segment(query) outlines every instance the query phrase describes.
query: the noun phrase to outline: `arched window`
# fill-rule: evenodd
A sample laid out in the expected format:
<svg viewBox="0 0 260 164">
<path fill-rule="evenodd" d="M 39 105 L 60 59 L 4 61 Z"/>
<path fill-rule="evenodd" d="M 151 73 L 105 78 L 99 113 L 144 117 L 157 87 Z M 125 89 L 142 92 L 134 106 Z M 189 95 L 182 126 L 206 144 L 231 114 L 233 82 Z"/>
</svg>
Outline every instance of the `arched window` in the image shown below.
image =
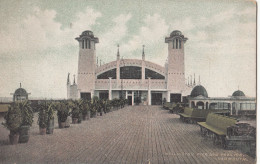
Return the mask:
<svg viewBox="0 0 260 164">
<path fill-rule="evenodd" d="M 173 49 L 175 49 L 175 38 L 173 41 Z"/>
<path fill-rule="evenodd" d="M 178 49 L 178 39 L 176 39 L 176 49 Z"/>
<path fill-rule="evenodd" d="M 82 49 L 84 49 L 84 40 L 82 40 Z"/>
<path fill-rule="evenodd" d="M 164 79 L 166 78 L 162 75 L 152 70 L 145 68 L 145 79 L 148 79 L 149 76 L 151 79 Z"/>
<path fill-rule="evenodd" d="M 179 40 L 179 49 L 181 49 L 181 40 Z"/>
<path fill-rule="evenodd" d="M 97 79 L 109 79 L 107 78 L 112 77 L 112 79 L 116 79 L 116 68 L 109 70 L 97 76 Z"/>
</svg>

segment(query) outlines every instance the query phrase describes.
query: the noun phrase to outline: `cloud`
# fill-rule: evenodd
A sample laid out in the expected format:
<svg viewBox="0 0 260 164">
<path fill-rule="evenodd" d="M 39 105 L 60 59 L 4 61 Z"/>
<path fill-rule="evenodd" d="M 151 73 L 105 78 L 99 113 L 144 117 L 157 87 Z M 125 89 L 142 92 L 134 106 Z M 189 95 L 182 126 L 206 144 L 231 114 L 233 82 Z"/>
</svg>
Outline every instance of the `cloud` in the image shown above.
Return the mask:
<svg viewBox="0 0 260 164">
<path fill-rule="evenodd" d="M 89 7 L 85 10 L 77 14 L 75 21 L 72 22 L 70 27 L 62 29 L 60 23 L 56 21 L 56 11 L 52 10 L 41 10 L 37 7 L 33 9 L 33 14 L 29 15 L 15 24 L 9 25 L 6 31 L 2 30 L 0 32 L 0 46 L 1 44 L 0 53 L 1 60 L 0 69 L 1 67 L 0 75 L 5 78 L 0 78 L 0 88 L 3 92 L 0 94 L 3 96 L 7 96 L 18 87 L 19 82 L 22 82 L 23 86 L 31 93 L 31 97 L 48 97 L 50 98 L 65 97 L 66 93 L 66 88 L 65 88 L 67 72 L 70 72 L 75 75 L 77 71 L 77 61 L 78 51 L 73 49 L 75 49 L 77 42 L 72 39 L 79 35 L 83 30 L 90 29 L 97 23 L 97 20 L 102 14 Z"/>
<path fill-rule="evenodd" d="M 55 21 L 56 15 L 56 11 L 52 10 L 40 10 L 37 6 L 33 10 L 33 14 L 29 15 L 24 19 L 20 21 L 15 24 L 10 25 L 7 31 L 2 30 L 0 33 L 0 43 L 1 47 L 0 54 L 11 53 L 15 56 L 17 55 L 13 53 L 27 52 L 25 53 L 29 54 L 34 54 L 35 51 L 39 52 L 51 48 L 58 48 L 62 46 L 75 43 L 70 40 L 80 34 L 83 30 L 90 29 L 96 22 L 97 18 L 101 16 L 101 13 L 97 12 L 90 7 L 86 8 L 85 12 L 78 13 L 77 18 L 74 23 L 73 21 L 70 28 L 61 29 L 61 23 Z"/>
<path fill-rule="evenodd" d="M 251 84 L 248 90 L 247 94 L 254 96 L 255 94 L 255 81 L 256 77 L 255 73 L 256 57 L 256 24 L 255 20 L 250 18 L 254 17 L 255 11 L 251 9 L 250 10 L 246 8 L 247 9 L 240 11 L 248 15 L 242 15 L 234 10 L 229 10 L 225 12 L 215 14 L 209 17 L 207 22 L 202 21 L 197 23 L 193 30 L 187 32 L 186 34 L 189 39 L 187 43 L 186 51 L 187 60 L 186 64 L 189 65 L 186 76 L 187 75 L 195 73 L 203 75 L 202 83 L 208 90 L 210 96 L 225 96 L 229 95 L 235 90 L 234 86 L 240 85 L 241 88 L 248 88 L 247 84 Z M 227 89 L 220 94 L 214 87 L 215 85 L 218 88 L 225 88 Z M 201 69 L 202 66 L 208 69 Z M 190 65 L 193 65 L 191 70 Z"/>
<path fill-rule="evenodd" d="M 169 26 L 162 17 L 158 14 L 155 14 L 151 15 L 147 15 L 144 19 L 144 24 L 140 29 L 138 33 L 138 34 L 132 36 L 126 43 L 121 46 L 121 50 L 126 57 L 129 57 L 133 55 L 134 51 L 139 50 L 138 55 L 140 54 L 140 58 L 141 56 L 141 51 L 142 45 L 145 45 L 146 52 L 146 56 L 155 57 L 162 54 L 158 53 L 163 49 L 164 43 L 164 38 L 167 34 L 168 32 Z"/>
<path fill-rule="evenodd" d="M 65 29 L 63 32 L 63 36 L 61 37 L 64 37 L 64 43 L 69 44 L 77 44 L 76 42 L 72 42 L 71 39 L 74 38 L 82 33 L 83 31 L 88 30 L 92 30 L 92 26 L 98 24 L 97 19 L 103 15 L 99 12 L 89 7 L 87 7 L 84 11 L 77 14 L 76 17 L 75 21 L 70 23 L 70 27 Z"/>
<path fill-rule="evenodd" d="M 180 30 L 185 33 L 187 31 L 189 31 L 195 28 L 195 22 L 190 18 L 192 17 L 187 17 L 183 19 L 178 19 L 174 20 L 170 25 L 172 30 L 173 29 L 176 30 Z"/>
<path fill-rule="evenodd" d="M 99 58 L 102 58 L 103 61 L 111 61 L 111 59 L 115 59 L 116 57 L 116 45 L 121 43 L 124 38 L 128 35 L 128 29 L 127 24 L 132 17 L 132 15 L 130 14 L 122 14 L 112 19 L 112 22 L 115 24 L 110 28 L 106 29 L 106 32 L 99 37 L 99 39 L 100 43 L 97 45 L 98 53 Z"/>
<path fill-rule="evenodd" d="M 0 43 L 1 47 L 0 52 L 2 61 L 0 66 L 1 70 L 1 76 L 6 78 L 0 79 L 2 95 L 9 95 L 21 81 L 27 90 L 32 93 L 32 97 L 65 97 L 66 93 L 65 87 L 67 71 L 73 74 L 77 72 L 78 43 L 73 39 L 86 29 L 92 30 L 94 26 L 98 24 L 100 17 L 108 19 L 102 25 L 102 31 L 98 35 L 100 42 L 97 46 L 97 55 L 104 61 L 108 62 L 116 59 L 117 44 L 119 43 L 121 56 L 128 58 L 141 58 L 142 46 L 144 43 L 145 47 L 146 59 L 163 66 L 168 54 L 168 49 L 167 45 L 164 41 L 165 37 L 170 35 L 172 30 L 180 30 L 189 39 L 185 45 L 186 75 L 196 73 L 196 77 L 200 74 L 202 83 L 208 90 L 210 96 L 225 96 L 229 93 L 233 92 L 235 86 L 240 85 L 241 88 L 248 88 L 247 85 L 255 86 L 255 48 L 256 32 L 255 11 L 250 7 L 238 12 L 233 9 L 207 16 L 195 17 L 191 15 L 184 17 L 173 17 L 173 19 L 166 19 L 166 15 L 154 14 L 148 14 L 141 18 L 142 26 L 133 27 L 129 24 L 136 20 L 131 13 L 125 14 L 119 14 L 112 19 L 102 16 L 102 13 L 89 7 L 76 14 L 75 19 L 68 23 L 69 27 L 56 21 L 56 10 L 43 10 L 36 7 L 33 11 L 33 14 L 29 15 L 15 24 L 11 24 L 7 29 L 0 31 Z M 250 95 L 254 95 L 255 87 L 249 87 L 248 91 Z M 229 88 L 221 93 L 217 93 L 215 88 Z M 138 31 L 132 35 L 129 31 Z"/>
</svg>

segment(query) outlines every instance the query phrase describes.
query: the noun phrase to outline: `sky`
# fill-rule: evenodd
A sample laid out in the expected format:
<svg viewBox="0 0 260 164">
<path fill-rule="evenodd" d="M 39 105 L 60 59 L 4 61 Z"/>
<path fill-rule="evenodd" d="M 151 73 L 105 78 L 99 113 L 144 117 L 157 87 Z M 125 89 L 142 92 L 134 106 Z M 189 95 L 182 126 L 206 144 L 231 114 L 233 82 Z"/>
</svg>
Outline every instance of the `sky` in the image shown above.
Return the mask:
<svg viewBox="0 0 260 164">
<path fill-rule="evenodd" d="M 78 43 L 75 39 L 85 30 L 91 30 L 100 41 L 96 46 L 96 55 L 104 63 L 116 60 L 117 44 L 120 44 L 120 54 L 125 58 L 141 59 L 142 53 L 142 45 L 145 45 L 146 60 L 151 61 L 163 66 L 168 56 L 167 45 L 164 40 L 173 30 L 180 30 L 188 40 L 185 44 L 185 74 L 186 78 L 195 73 L 197 82 L 199 75 L 201 83 L 207 90 L 209 97 L 225 97 L 230 95 L 239 88 L 248 96 L 256 97 L 256 3 L 250 0 L 195 0 L 138 0 L 134 1 L 126 0 L 65 0 L 54 1 L 50 0 L 0 0 L 0 97 L 11 97 L 10 93 L 13 93 L 19 86 L 19 82 L 30 93 L 30 97 L 55 98 L 66 98 L 66 80 L 69 71 L 71 75 L 77 74 L 78 54 Z"/>
</svg>

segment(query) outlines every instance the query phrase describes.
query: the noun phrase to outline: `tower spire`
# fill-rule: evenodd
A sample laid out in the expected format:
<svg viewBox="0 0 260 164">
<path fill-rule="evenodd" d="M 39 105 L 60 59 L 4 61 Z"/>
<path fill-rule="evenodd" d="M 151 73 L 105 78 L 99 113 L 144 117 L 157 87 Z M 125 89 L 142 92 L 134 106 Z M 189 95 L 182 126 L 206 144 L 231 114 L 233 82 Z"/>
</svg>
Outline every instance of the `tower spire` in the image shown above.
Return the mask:
<svg viewBox="0 0 260 164">
<path fill-rule="evenodd" d="M 117 60 L 120 60 L 120 56 L 119 47 L 120 47 L 118 43 L 117 48 L 118 46 L 117 56 Z"/>
<path fill-rule="evenodd" d="M 192 85 L 192 75 L 190 75 L 191 77 L 190 82 L 191 87 Z"/>
<path fill-rule="evenodd" d="M 145 54 L 144 49 L 145 45 L 143 45 L 142 58 L 142 60 L 145 60 Z"/>
<path fill-rule="evenodd" d="M 69 79 L 70 73 L 68 73 L 67 80 L 67 85 L 70 85 L 70 77 Z"/>
<path fill-rule="evenodd" d="M 194 86 L 196 85 L 195 78 L 195 72 L 194 74 L 194 84 L 193 82 Z"/>
<path fill-rule="evenodd" d="M 73 74 L 74 78 L 73 84 L 75 85 L 76 84 L 75 81 L 75 73 L 74 76 Z"/>
</svg>

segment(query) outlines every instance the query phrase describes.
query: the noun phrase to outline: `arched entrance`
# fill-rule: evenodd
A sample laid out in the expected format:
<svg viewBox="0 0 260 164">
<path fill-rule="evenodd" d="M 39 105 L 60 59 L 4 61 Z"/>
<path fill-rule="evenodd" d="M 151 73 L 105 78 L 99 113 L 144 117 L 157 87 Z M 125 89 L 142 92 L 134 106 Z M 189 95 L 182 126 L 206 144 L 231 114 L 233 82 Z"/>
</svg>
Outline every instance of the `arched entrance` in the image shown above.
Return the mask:
<svg viewBox="0 0 260 164">
<path fill-rule="evenodd" d="M 200 109 L 204 109 L 204 102 L 200 101 L 198 102 L 197 103 L 197 108 Z"/>
<path fill-rule="evenodd" d="M 193 100 L 191 103 L 191 108 L 195 108 L 195 104 Z"/>
</svg>

